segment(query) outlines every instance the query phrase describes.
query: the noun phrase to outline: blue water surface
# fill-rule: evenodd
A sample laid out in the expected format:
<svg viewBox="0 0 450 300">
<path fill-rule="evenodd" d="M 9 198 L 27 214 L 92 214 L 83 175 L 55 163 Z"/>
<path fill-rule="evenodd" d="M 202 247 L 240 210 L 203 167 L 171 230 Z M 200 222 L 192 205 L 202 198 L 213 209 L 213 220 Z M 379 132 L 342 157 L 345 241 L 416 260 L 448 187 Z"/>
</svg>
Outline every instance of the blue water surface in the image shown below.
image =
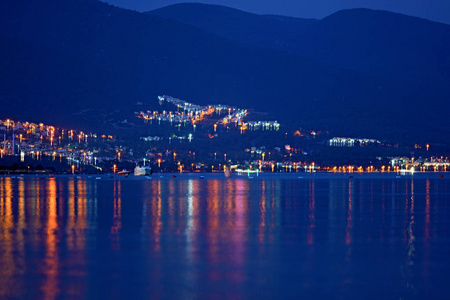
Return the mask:
<svg viewBox="0 0 450 300">
<path fill-rule="evenodd" d="M 292 175 L 261 175 L 224 177 L 220 174 L 181 174 L 174 178 L 171 174 L 154 174 L 152 178 L 78 176 L 57 176 L 53 178 L 34 176 L 0 176 L 0 299 L 286 299 L 450 299 L 450 175 L 440 179 L 439 174 L 416 174 L 397 178 L 396 174 L 358 175 L 296 173 Z"/>
</svg>

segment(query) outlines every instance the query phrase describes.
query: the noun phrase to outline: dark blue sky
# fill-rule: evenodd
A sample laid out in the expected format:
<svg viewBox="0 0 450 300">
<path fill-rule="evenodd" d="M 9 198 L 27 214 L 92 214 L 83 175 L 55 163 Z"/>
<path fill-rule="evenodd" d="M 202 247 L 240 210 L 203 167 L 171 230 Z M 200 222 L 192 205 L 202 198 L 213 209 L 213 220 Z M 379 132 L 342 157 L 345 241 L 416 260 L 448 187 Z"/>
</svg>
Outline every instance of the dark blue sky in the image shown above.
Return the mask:
<svg viewBox="0 0 450 300">
<path fill-rule="evenodd" d="M 142 11 L 146 11 L 176 3 L 187 2 L 198 2 L 212 4 L 218 4 L 236 8 L 246 11 L 262 14 L 275 14 L 307 18 L 322 18 L 339 10 L 350 8 L 363 8 L 381 9 L 429 19 L 450 24 L 450 0 L 195 0 L 197 1 L 181 0 L 102 0 L 121 7 Z"/>
</svg>

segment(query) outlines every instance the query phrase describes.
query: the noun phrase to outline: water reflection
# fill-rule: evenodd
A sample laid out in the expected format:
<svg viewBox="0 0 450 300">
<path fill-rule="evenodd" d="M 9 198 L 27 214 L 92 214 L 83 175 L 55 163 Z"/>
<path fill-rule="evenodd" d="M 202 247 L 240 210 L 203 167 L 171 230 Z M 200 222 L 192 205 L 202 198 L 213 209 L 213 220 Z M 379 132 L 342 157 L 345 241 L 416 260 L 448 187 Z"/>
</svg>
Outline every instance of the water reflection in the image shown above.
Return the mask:
<svg viewBox="0 0 450 300">
<path fill-rule="evenodd" d="M 1 284 L 0 293 L 3 297 L 12 293 L 14 296 L 14 291 L 11 286 L 11 284 L 17 271 L 14 256 L 14 244 L 12 231 L 14 227 L 14 223 L 12 211 L 12 201 L 13 193 L 10 178 L 1 178 L 0 185 L 0 217 L 2 248 L 0 252 L 1 258 L 1 282 L 5 282 L 7 284 Z"/>
<path fill-rule="evenodd" d="M 47 299 L 55 299 L 59 293 L 59 288 L 58 284 L 59 276 L 59 259 L 57 241 L 57 231 L 58 227 L 57 218 L 57 214 L 56 195 L 57 195 L 55 178 L 54 180 L 53 178 L 48 180 L 46 189 L 48 193 L 47 198 L 46 212 L 47 220 L 45 228 L 45 245 L 46 251 L 42 272 L 46 277 L 42 287 L 43 292 Z"/>
<path fill-rule="evenodd" d="M 207 233 L 209 246 L 208 249 L 208 259 L 210 263 L 211 267 L 209 272 L 208 277 L 210 281 L 215 282 L 221 279 L 220 273 L 217 269 L 221 263 L 220 258 L 219 247 L 220 247 L 219 243 L 221 239 L 220 232 L 221 225 L 220 222 L 220 209 L 219 204 L 221 201 L 219 190 L 220 182 L 217 180 L 212 182 L 208 185 L 209 193 L 211 196 L 208 202 L 208 214 Z"/>
<path fill-rule="evenodd" d="M 450 266 L 449 260 L 436 243 L 436 237 L 448 238 L 450 208 L 445 200 L 448 195 L 444 181 L 409 179 L 257 179 L 184 179 L 143 181 L 133 180 L 110 180 L 98 181 L 86 178 L 60 177 L 43 179 L 0 177 L 0 298 L 100 298 L 99 288 L 108 290 L 107 297 L 139 296 L 144 297 L 188 298 L 197 296 L 238 298 L 245 294 L 272 297 L 294 297 L 305 294 L 307 298 L 333 297 L 333 293 L 345 293 L 351 299 L 369 292 L 376 296 L 380 285 L 386 285 L 397 298 L 431 296 L 444 290 L 438 266 Z M 426 293 L 418 287 L 426 287 Z"/>
<path fill-rule="evenodd" d="M 311 180 L 309 184 L 309 196 L 308 215 L 309 223 L 307 231 L 307 244 L 311 246 L 314 242 L 314 232 L 313 232 L 315 225 L 315 191 L 314 180 Z"/>
<path fill-rule="evenodd" d="M 259 202 L 260 217 L 258 229 L 258 239 L 260 243 L 264 243 L 265 239 L 266 221 L 266 183 L 267 182 L 263 181 L 260 186 L 260 204 Z"/>
<path fill-rule="evenodd" d="M 80 294 L 80 290 L 76 288 L 71 289 L 72 284 L 61 283 L 63 265 L 61 261 L 61 254 L 65 247 L 60 243 L 63 236 L 72 259 L 62 262 L 66 265 L 74 265 L 83 264 L 83 255 L 74 255 L 77 250 L 85 250 L 84 233 L 77 230 L 87 228 L 86 219 L 86 208 L 85 181 L 78 182 L 78 192 L 75 192 L 73 179 L 67 181 L 59 182 L 54 178 L 45 179 L 33 178 L 7 178 L 0 178 L 0 211 L 1 239 L 0 248 L 2 255 L 0 261 L 2 267 L 0 271 L 2 295 L 22 297 L 25 295 L 50 299 L 59 298 L 63 284 L 67 289 L 66 293 Z M 30 282 L 23 282 L 25 274 L 34 280 Z M 78 196 L 78 208 L 75 209 L 75 196 Z M 67 201 L 67 212 L 62 209 Z M 84 276 L 86 272 L 80 272 L 77 276 Z M 25 284 L 31 288 L 21 288 Z M 74 270 L 70 270 L 69 273 L 75 274 Z M 63 235 L 64 225 L 66 231 Z M 75 217 L 77 211 L 78 218 Z"/>
<path fill-rule="evenodd" d="M 120 236 L 119 234 L 122 227 L 122 222 L 121 218 L 122 206 L 121 183 L 121 181 L 114 181 L 113 200 L 113 218 L 112 225 L 110 230 L 111 238 L 111 247 L 114 249 L 120 249 Z"/>
</svg>

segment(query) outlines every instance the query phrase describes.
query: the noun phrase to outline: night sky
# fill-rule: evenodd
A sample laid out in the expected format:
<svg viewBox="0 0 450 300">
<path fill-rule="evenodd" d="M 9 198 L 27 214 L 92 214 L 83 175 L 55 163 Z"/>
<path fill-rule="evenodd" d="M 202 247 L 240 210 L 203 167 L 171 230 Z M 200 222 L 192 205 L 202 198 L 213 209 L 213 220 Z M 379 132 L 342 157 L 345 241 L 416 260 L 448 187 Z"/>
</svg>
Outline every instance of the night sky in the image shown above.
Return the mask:
<svg viewBox="0 0 450 300">
<path fill-rule="evenodd" d="M 424 18 L 445 23 L 450 24 L 450 0 L 245 0 L 197 0 L 193 1 L 187 0 L 103 0 L 104 1 L 122 7 L 140 11 L 146 11 L 177 3 L 188 2 L 197 2 L 222 5 L 260 14 L 274 14 L 306 18 L 322 18 L 335 12 L 342 9 L 355 8 L 369 8 L 386 10 Z"/>
</svg>

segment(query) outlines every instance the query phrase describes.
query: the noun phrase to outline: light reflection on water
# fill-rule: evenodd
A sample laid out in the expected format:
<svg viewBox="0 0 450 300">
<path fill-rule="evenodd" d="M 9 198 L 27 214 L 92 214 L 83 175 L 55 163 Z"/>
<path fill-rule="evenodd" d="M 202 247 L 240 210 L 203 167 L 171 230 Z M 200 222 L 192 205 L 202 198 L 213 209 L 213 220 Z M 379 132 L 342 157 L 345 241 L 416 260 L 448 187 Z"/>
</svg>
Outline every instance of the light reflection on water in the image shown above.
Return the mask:
<svg viewBox="0 0 450 300">
<path fill-rule="evenodd" d="M 444 299 L 447 294 L 450 240 L 450 210 L 448 181 L 434 178 L 414 179 L 371 178 L 359 179 L 328 178 L 316 179 L 273 178 L 250 180 L 244 178 L 226 179 L 122 180 L 96 180 L 87 178 L 61 177 L 44 179 L 0 177 L 0 298 L 37 298 L 54 299 L 62 297 L 107 298 L 135 297 L 144 298 L 200 297 L 237 298 L 267 297 L 342 298 L 380 297 L 397 299 L 433 297 Z"/>
</svg>

